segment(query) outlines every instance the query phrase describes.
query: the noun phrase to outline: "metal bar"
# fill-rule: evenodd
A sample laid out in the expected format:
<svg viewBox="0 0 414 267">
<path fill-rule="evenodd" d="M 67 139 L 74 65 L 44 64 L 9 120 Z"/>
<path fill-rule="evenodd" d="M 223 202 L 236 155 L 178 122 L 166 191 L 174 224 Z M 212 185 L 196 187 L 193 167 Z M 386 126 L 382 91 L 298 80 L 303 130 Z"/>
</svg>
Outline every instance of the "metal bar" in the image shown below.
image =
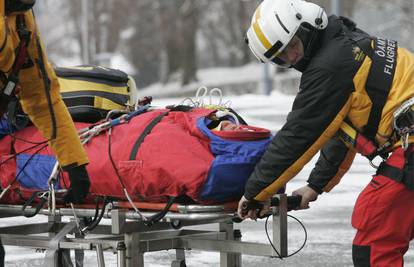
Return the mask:
<svg viewBox="0 0 414 267">
<path fill-rule="evenodd" d="M 225 210 L 224 206 L 220 205 L 177 205 L 177 209 L 179 213 L 185 213 L 183 214 L 191 213 L 216 212 L 222 212 Z"/>
<path fill-rule="evenodd" d="M 126 246 L 124 242 L 119 242 L 116 248 L 117 250 L 117 263 L 118 267 L 126 267 Z"/>
<path fill-rule="evenodd" d="M 105 263 L 103 251 L 102 246 L 101 244 L 97 244 L 96 247 L 97 259 L 98 267 L 105 267 Z"/>
<path fill-rule="evenodd" d="M 142 252 L 138 249 L 139 247 L 139 242 L 140 240 L 139 233 L 127 233 L 129 234 L 125 234 L 126 256 L 126 266 L 129 267 L 144 267 L 144 261 L 143 252 Z"/>
<path fill-rule="evenodd" d="M 17 246 L 30 247 L 34 247 L 46 249 L 49 248 L 49 245 L 51 238 L 47 237 L 39 236 L 34 237 L 32 236 L 21 235 L 1 234 L 1 239 L 3 244 L 6 245 Z"/>
<path fill-rule="evenodd" d="M 1 227 L 0 229 L 0 233 L 2 233 L 6 234 L 15 232 L 23 235 L 23 234 L 27 235 L 32 234 L 36 234 L 48 232 L 52 230 L 53 226 L 48 223 L 38 223 L 36 224 L 21 225 L 15 226 L 11 226 Z"/>
<path fill-rule="evenodd" d="M 176 259 L 171 263 L 171 267 L 179 267 L 186 266 L 185 257 L 185 253 L 184 249 L 176 249 Z"/>
<path fill-rule="evenodd" d="M 269 257 L 273 255 L 271 247 L 267 244 L 258 243 L 250 242 L 244 242 L 228 240 L 215 240 L 203 239 L 188 237 L 180 237 L 185 241 L 181 244 L 185 244 L 187 248 L 197 250 L 207 251 L 222 252 L 226 252 L 239 253 L 244 255 L 263 256 Z"/>
<path fill-rule="evenodd" d="M 234 255 L 231 254 L 223 251 L 220 251 L 220 267 L 227 267 L 234 266 Z M 219 231 L 225 233 L 226 240 L 233 240 L 233 223 L 220 223 L 219 226 Z"/>
<path fill-rule="evenodd" d="M 72 221 L 68 223 L 54 236 L 52 238 L 49 242 L 47 250 L 45 256 L 45 262 L 47 266 L 59 266 L 60 262 L 59 261 L 59 257 L 60 259 L 62 258 L 58 256 L 61 251 L 59 251 L 59 242 L 65 238 L 67 234 L 73 231 L 76 227 L 76 222 Z"/>
<path fill-rule="evenodd" d="M 280 255 L 284 257 L 288 255 L 288 249 L 287 251 L 288 244 L 287 227 L 287 197 L 284 193 L 278 196 L 280 205 L 279 204 L 278 212 L 272 216 L 273 241 L 272 242 L 275 247 Z M 274 251 L 272 257 L 273 256 L 280 256 Z"/>
<path fill-rule="evenodd" d="M 168 212 L 163 220 L 166 221 L 176 220 L 189 221 L 206 221 L 204 222 L 219 220 L 228 220 L 234 217 L 234 213 L 215 212 L 217 213 L 189 213 L 185 214 L 170 212 Z M 10 217 L 17 216 L 32 214 L 35 210 L 34 208 L 27 208 L 22 212 L 22 205 L 0 205 L 0 214 L 6 214 Z M 95 209 L 75 209 L 77 217 L 94 217 L 95 213 Z M 61 208 L 56 211 L 56 215 L 63 216 L 73 216 L 73 210 L 66 208 Z M 125 218 L 127 219 L 140 221 L 141 220 L 139 215 L 133 211 L 127 211 L 125 214 Z M 53 214 L 47 209 L 41 209 L 38 214 L 46 215 L 48 216 Z M 115 209 L 104 214 L 103 218 L 112 218 L 112 213 L 118 211 Z M 156 212 L 144 212 L 142 213 L 145 217 L 149 217 L 156 214 Z"/>
<path fill-rule="evenodd" d="M 122 233 L 126 222 L 125 212 L 123 211 L 117 210 L 113 210 L 111 214 L 112 215 L 111 217 L 112 233 L 114 234 L 118 234 Z"/>
</svg>

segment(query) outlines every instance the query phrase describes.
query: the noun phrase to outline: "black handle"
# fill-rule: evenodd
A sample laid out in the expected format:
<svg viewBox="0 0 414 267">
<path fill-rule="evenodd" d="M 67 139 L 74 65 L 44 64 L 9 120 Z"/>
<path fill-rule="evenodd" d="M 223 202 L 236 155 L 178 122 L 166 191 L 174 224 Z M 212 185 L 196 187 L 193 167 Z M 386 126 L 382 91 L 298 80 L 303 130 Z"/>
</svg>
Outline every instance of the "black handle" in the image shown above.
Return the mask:
<svg viewBox="0 0 414 267">
<path fill-rule="evenodd" d="M 250 210 L 256 210 L 259 214 L 263 207 L 262 203 L 255 200 L 251 200 L 243 203 L 242 208 L 242 214 L 243 216 L 247 214 Z M 296 195 L 294 196 L 288 196 L 287 199 L 287 211 L 290 211 L 298 208 L 300 205 L 302 199 L 302 195 Z M 271 206 L 276 207 L 280 206 L 280 202 L 279 198 L 275 197 L 271 199 Z"/>
<path fill-rule="evenodd" d="M 302 196 L 300 195 L 295 195 L 293 196 L 288 196 L 287 199 L 287 211 L 295 210 L 295 209 L 299 208 L 300 204 L 301 204 Z M 271 198 L 271 206 L 279 206 L 279 198 L 273 197 L 275 198 Z"/>
</svg>

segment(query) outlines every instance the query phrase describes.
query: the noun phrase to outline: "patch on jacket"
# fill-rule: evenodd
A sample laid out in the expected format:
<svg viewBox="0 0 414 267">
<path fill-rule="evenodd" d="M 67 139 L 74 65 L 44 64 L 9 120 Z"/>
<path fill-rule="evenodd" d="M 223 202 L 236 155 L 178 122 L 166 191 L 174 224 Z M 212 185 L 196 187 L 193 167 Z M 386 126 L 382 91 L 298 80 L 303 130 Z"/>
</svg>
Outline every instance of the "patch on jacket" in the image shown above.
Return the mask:
<svg viewBox="0 0 414 267">
<path fill-rule="evenodd" d="M 360 62 L 365 58 L 365 54 L 364 53 L 358 46 L 354 46 L 352 50 L 353 53 L 355 57 L 354 58 L 356 61 Z"/>
</svg>

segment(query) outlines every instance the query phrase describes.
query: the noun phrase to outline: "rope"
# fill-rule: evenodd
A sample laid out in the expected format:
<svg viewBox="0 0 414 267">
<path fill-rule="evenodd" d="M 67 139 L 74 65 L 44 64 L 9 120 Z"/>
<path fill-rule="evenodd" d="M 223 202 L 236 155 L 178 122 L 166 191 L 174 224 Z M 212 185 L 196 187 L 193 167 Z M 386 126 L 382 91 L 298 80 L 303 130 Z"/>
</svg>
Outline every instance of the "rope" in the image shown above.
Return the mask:
<svg viewBox="0 0 414 267">
<path fill-rule="evenodd" d="M 267 217 L 265 223 L 265 232 L 268 240 L 272 248 L 275 252 L 280 260 L 290 257 L 296 254 L 303 249 L 306 244 L 307 240 L 307 232 L 306 228 L 302 222 L 300 220 L 293 216 L 288 214 L 287 216 L 297 221 L 303 229 L 304 231 L 304 241 L 300 248 L 298 249 L 294 252 L 285 256 L 281 256 L 281 255 L 275 247 L 273 243 L 270 238 L 270 236 L 268 232 L 268 226 L 267 228 L 268 221 L 270 216 Z"/>
</svg>

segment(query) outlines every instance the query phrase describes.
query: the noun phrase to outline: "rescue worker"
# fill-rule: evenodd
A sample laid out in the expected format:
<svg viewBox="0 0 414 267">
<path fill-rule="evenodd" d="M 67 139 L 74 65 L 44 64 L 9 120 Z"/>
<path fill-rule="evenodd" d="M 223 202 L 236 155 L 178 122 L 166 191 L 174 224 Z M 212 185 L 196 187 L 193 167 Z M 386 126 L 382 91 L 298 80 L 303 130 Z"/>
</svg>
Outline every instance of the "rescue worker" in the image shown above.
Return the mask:
<svg viewBox="0 0 414 267">
<path fill-rule="evenodd" d="M 82 146 L 70 115 L 60 96 L 59 85 L 55 74 L 45 55 L 44 50 L 31 8 L 35 4 L 35 0 L 0 0 L 0 102 L 0 115 L 8 111 L 8 107 L 17 95 L 24 112 L 28 115 L 33 124 L 39 129 L 50 144 L 62 169 L 68 172 L 71 183 L 68 192 L 63 199 L 67 202 L 81 203 L 88 193 L 90 182 L 85 166 L 88 162 L 87 156 Z M 4 257 L 0 254 L 0 266 L 4 266 Z M 0 252 L 5 252 L 1 248 Z"/>
<path fill-rule="evenodd" d="M 398 47 L 396 41 L 373 37 L 356 27 L 355 23 L 344 17 L 328 16 L 322 8 L 315 4 L 300 0 L 264 0 L 255 11 L 251 25 L 246 34 L 246 42 L 255 56 L 262 62 L 268 62 L 296 69 L 302 73 L 299 90 L 285 124 L 274 138 L 246 184 L 245 192 L 239 203 L 238 213 L 241 218 L 255 218 L 268 212 L 269 198 L 295 176 L 317 152 L 321 151 L 320 156 L 305 185 L 292 193 L 303 196 L 300 209 L 307 209 L 310 201 L 315 201 L 320 193 L 330 191 L 339 181 L 349 168 L 357 151 L 371 160 L 378 155 L 384 159 L 371 181 L 358 197 L 352 216 L 352 225 L 357 231 L 353 244 L 353 261 L 355 266 L 402 266 L 404 255 L 414 234 L 414 147 L 412 137 L 414 126 L 414 56 L 406 49 Z M 265 207 L 261 210 L 244 211 L 243 207 L 255 206 L 260 201 Z"/>
</svg>

